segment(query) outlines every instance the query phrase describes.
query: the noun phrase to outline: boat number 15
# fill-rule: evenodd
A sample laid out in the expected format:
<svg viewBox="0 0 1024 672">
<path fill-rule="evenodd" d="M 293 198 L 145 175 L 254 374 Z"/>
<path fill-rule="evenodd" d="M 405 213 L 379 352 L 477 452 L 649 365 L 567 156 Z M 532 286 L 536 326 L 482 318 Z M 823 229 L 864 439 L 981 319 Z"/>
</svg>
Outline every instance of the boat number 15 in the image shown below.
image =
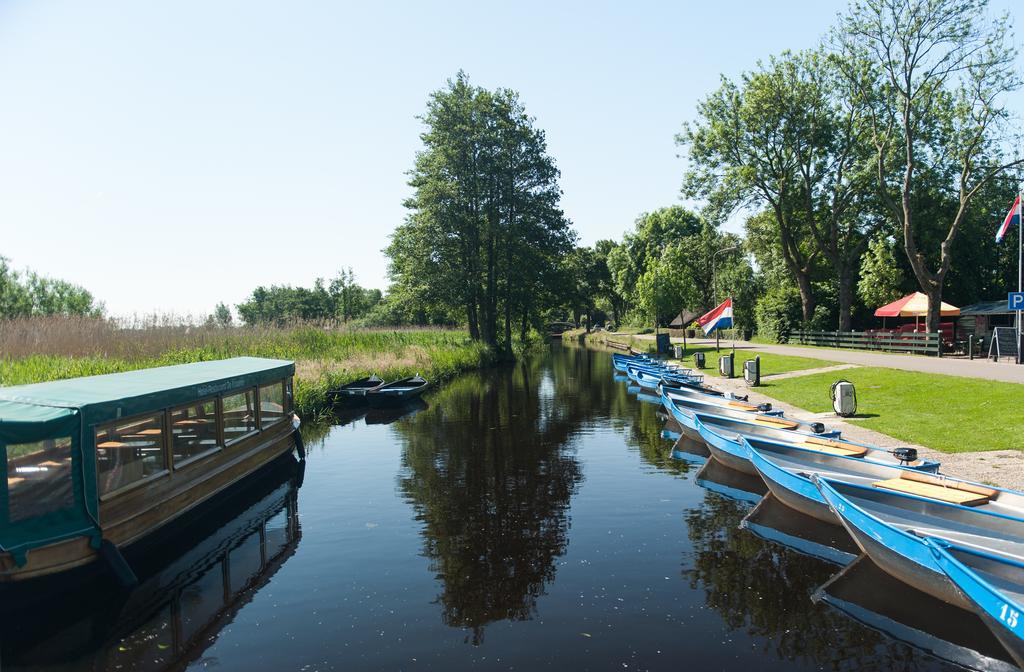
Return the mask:
<svg viewBox="0 0 1024 672">
<path fill-rule="evenodd" d="M 1008 604 L 1003 604 L 1000 611 L 999 618 L 1011 628 L 1016 628 L 1020 614 L 1016 609 L 1010 608 Z"/>
</svg>

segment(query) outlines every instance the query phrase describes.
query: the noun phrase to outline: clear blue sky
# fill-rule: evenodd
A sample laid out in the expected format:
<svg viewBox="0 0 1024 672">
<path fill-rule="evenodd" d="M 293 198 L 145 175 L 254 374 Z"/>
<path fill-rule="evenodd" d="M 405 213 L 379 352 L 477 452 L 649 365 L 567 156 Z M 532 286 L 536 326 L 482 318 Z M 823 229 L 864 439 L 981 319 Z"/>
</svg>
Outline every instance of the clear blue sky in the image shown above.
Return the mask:
<svg viewBox="0 0 1024 672">
<path fill-rule="evenodd" d="M 219 300 L 238 304 L 256 284 L 307 284 L 351 265 L 363 285 L 386 287 L 386 260 L 380 252 L 403 215 L 406 175 L 419 145 L 419 120 L 427 96 L 461 68 L 479 85 L 513 87 L 548 135 L 549 149 L 562 171 L 563 207 L 586 243 L 621 236 L 640 212 L 679 202 L 678 188 L 684 164 L 672 139 L 684 120 L 693 118 L 696 102 L 717 85 L 720 74 L 735 75 L 771 53 L 813 46 L 847 3 L 840 0 L 789 2 L 484 3 L 200 2 L 92 2 L 0 2 L 0 254 L 22 267 L 85 285 L 116 314 L 163 312 L 207 314 Z"/>
</svg>

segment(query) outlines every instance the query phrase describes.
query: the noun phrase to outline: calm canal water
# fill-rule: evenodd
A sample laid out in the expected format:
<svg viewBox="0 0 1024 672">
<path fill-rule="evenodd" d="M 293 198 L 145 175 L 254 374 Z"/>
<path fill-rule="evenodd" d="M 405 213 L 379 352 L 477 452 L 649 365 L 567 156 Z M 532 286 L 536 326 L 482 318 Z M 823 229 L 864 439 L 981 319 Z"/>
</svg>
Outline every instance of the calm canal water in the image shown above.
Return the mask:
<svg viewBox="0 0 1024 672">
<path fill-rule="evenodd" d="M 303 471 L 292 461 L 253 481 L 218 512 L 132 559 L 144 581 L 131 596 L 86 590 L 57 597 L 42 614 L 4 626 L 1 669 L 64 670 L 118 669 L 323 670 L 593 669 L 598 670 L 918 670 L 951 669 L 942 660 L 878 632 L 810 596 L 840 568 L 761 539 L 738 525 L 753 506 L 743 487 L 707 472 L 698 477 L 700 459 L 675 459 L 657 404 L 645 403 L 613 376 L 609 355 L 555 345 L 550 353 L 515 366 L 461 377 L 433 393 L 410 414 L 371 413 L 307 436 L 308 459 Z"/>
</svg>

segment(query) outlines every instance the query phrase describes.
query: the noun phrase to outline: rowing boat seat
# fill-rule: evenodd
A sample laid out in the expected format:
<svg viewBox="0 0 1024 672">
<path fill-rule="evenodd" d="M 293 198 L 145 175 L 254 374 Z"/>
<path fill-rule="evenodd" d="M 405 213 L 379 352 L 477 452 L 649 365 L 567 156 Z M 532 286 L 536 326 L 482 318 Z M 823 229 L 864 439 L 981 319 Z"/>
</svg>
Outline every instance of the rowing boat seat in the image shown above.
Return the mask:
<svg viewBox="0 0 1024 672">
<path fill-rule="evenodd" d="M 793 430 L 799 426 L 799 423 L 784 418 L 780 418 L 776 416 L 759 416 L 752 419 L 755 423 L 779 429 Z"/>
<path fill-rule="evenodd" d="M 726 405 L 731 408 L 747 411 L 756 411 L 759 409 L 755 406 L 750 404 L 734 401 L 729 401 Z"/>
<path fill-rule="evenodd" d="M 952 482 L 947 484 L 902 477 L 873 482 L 874 487 L 880 488 L 940 501 L 967 506 L 977 506 L 989 503 L 997 493 L 993 490 Z"/>
<path fill-rule="evenodd" d="M 813 437 L 807 437 L 796 446 L 806 449 L 839 456 L 859 458 L 865 456 L 868 451 L 867 447 L 824 439 Z"/>
</svg>

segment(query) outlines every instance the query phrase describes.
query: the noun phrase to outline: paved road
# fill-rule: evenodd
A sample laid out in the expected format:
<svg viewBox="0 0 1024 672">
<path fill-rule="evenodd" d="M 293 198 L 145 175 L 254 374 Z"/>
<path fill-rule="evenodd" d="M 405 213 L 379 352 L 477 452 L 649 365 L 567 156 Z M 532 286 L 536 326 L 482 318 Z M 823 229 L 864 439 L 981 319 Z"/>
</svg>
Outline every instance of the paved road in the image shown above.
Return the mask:
<svg viewBox="0 0 1024 672">
<path fill-rule="evenodd" d="M 881 353 L 839 349 L 802 347 L 798 346 L 753 344 L 737 342 L 736 349 L 821 359 L 864 366 L 888 367 L 897 369 L 1003 381 L 1017 383 L 1024 383 L 1024 365 L 1017 365 L 1006 360 L 996 363 L 986 359 L 942 358 L 918 355 L 909 355 L 890 353 Z M 713 345 L 714 341 L 689 340 L 693 344 Z"/>
</svg>

